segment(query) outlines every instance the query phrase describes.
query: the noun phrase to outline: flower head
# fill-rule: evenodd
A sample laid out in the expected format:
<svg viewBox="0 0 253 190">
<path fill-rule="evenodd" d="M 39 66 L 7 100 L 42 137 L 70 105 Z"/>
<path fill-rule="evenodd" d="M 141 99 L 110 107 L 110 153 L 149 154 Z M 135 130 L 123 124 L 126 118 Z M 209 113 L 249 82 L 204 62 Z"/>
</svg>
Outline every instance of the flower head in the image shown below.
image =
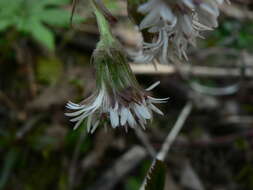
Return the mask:
<svg viewBox="0 0 253 190">
<path fill-rule="evenodd" d="M 69 102 L 66 107 L 74 112 L 66 113 L 67 116 L 74 117 L 69 121 L 76 122 L 74 129 L 76 128 L 87 118 L 87 131 L 93 133 L 98 126 L 102 125 L 106 126 L 109 125 L 115 128 L 123 126 L 126 130 L 129 127 L 133 128 L 139 125 L 145 129 L 148 120 L 152 120 L 153 111 L 162 115 L 164 114 L 153 104 L 166 102 L 167 98 L 163 99 L 157 99 L 148 95 L 148 92 L 158 85 L 158 82 L 144 91 L 138 84 L 132 72 L 127 64 L 124 56 L 120 50 L 113 49 L 105 50 L 96 50 L 94 57 L 94 63 L 97 69 L 97 87 L 95 93 L 80 103 L 77 104 Z"/>
<path fill-rule="evenodd" d="M 99 125 L 107 126 L 108 124 L 114 128 L 123 127 L 126 129 L 129 127 L 133 128 L 139 125 L 144 128 L 149 120 L 152 120 L 153 111 L 159 114 L 164 114 L 153 104 L 166 102 L 167 98 L 163 99 L 157 99 L 149 96 L 148 92 L 158 85 L 160 83 L 156 83 L 144 91 L 138 83 L 127 62 L 126 57 L 119 43 L 112 35 L 107 22 L 101 13 L 95 8 L 95 13 L 97 17 L 99 27 L 101 35 L 101 38 L 93 55 L 92 63 L 96 68 L 96 90 L 92 95 L 78 104 L 70 102 L 65 106 L 73 112 L 66 113 L 66 115 L 73 118 L 69 121 L 76 122 L 74 128 L 77 128 L 85 120 L 87 120 L 87 131 L 93 133 Z"/>
<path fill-rule="evenodd" d="M 142 50 L 135 59 L 138 62 L 147 62 L 158 61 L 161 63 L 167 63 L 175 61 L 176 59 L 187 60 L 187 56 L 186 51 L 189 44 L 195 46 L 197 37 L 201 37 L 200 32 L 202 31 L 211 30 L 219 25 L 217 19 L 219 15 L 219 5 L 223 3 L 223 0 L 153 0 L 149 0 L 138 7 L 138 12 L 143 14 L 144 17 L 139 24 L 140 31 L 144 31 L 148 30 L 149 33 L 153 34 L 152 40 L 148 42 L 144 41 Z"/>
</svg>

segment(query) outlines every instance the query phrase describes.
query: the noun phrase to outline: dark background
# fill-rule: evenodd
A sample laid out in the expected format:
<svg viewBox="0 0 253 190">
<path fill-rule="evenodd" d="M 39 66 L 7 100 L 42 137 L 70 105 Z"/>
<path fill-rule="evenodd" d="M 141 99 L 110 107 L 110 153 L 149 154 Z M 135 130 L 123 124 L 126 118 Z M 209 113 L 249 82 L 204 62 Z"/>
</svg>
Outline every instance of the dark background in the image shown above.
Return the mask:
<svg viewBox="0 0 253 190">
<path fill-rule="evenodd" d="M 80 1 L 77 5 L 72 28 L 69 21 L 71 8 L 71 2 L 67 0 L 0 0 L 0 190 L 43 190 L 50 189 L 69 190 L 100 189 L 107 190 L 111 189 L 138 190 L 152 161 L 142 144 L 140 137 L 131 129 L 127 134 L 124 129 L 108 130 L 100 128 L 92 135 L 86 135 L 84 125 L 73 132 L 72 125 L 64 115 L 66 101 L 79 102 L 95 89 L 95 71 L 89 60 L 92 52 L 99 37 L 95 20 L 86 1 Z M 236 190 L 253 190 L 253 153 L 252 149 L 253 123 L 253 52 L 253 3 L 249 0 L 236 0 L 230 5 L 224 5 L 219 20 L 221 25 L 216 30 L 203 34 L 206 39 L 200 39 L 197 48 L 190 48 L 189 56 L 192 67 L 189 72 L 152 72 L 148 74 L 136 74 L 140 84 L 145 88 L 160 79 L 161 84 L 154 92 L 154 97 L 171 97 L 168 103 L 161 106 L 165 116 L 157 116 L 144 133 L 154 147 L 158 151 L 186 102 L 190 100 L 194 102 L 194 107 L 167 158 L 167 166 L 166 189 L 173 190 L 187 189 Z M 126 5 L 125 1 L 107 0 L 106 4 L 119 21 L 113 28 L 114 34 L 130 52 L 137 44 L 137 33 L 126 14 Z M 241 87 L 234 93 L 224 96 L 213 96 L 201 94 L 189 86 L 194 81 L 210 87 L 223 87 L 239 82 Z M 229 69 L 246 69 L 246 77 L 232 75 Z M 121 163 L 125 155 L 130 155 L 130 161 Z M 117 173 L 113 172 L 116 167 Z"/>
</svg>

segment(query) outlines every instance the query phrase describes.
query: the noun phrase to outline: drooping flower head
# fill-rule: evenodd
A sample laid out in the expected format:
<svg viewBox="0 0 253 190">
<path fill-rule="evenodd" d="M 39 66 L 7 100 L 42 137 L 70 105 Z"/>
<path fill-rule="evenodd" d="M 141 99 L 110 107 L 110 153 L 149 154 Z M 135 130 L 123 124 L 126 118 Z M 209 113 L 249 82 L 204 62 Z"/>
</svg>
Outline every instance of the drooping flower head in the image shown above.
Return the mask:
<svg viewBox="0 0 253 190">
<path fill-rule="evenodd" d="M 96 68 L 96 90 L 92 95 L 78 104 L 69 102 L 66 107 L 74 112 L 66 113 L 66 115 L 73 118 L 69 121 L 76 122 L 74 128 L 77 128 L 85 120 L 87 120 L 87 131 L 93 133 L 99 125 L 110 126 L 114 128 L 121 127 L 127 128 L 129 127 L 133 128 L 137 126 L 145 127 L 148 121 L 152 119 L 152 112 L 154 111 L 162 115 L 162 112 L 153 104 L 166 102 L 167 98 L 163 99 L 157 99 L 150 96 L 147 91 L 151 90 L 159 84 L 156 83 L 144 91 L 139 85 L 127 62 L 126 57 L 119 43 L 112 35 L 110 31 L 109 26 L 103 15 L 99 11 L 93 4 L 99 27 L 101 36 L 100 42 L 97 44 L 97 48 L 94 52 L 92 62 Z"/>
<path fill-rule="evenodd" d="M 189 44 L 195 46 L 197 37 L 201 37 L 200 32 L 202 31 L 211 30 L 219 25 L 217 19 L 219 15 L 219 5 L 223 3 L 223 0 L 149 0 L 136 7 L 138 13 L 143 14 L 143 18 L 141 21 L 137 20 L 137 22 L 141 31 L 145 31 L 144 34 L 143 49 L 136 58 L 136 62 L 148 62 L 157 61 L 161 63 L 169 63 L 175 61 L 176 59 L 187 60 L 187 56 L 186 51 Z M 145 42 L 147 30 L 152 36 L 151 40 Z M 128 0 L 128 4 L 132 4 L 132 0 Z"/>
</svg>

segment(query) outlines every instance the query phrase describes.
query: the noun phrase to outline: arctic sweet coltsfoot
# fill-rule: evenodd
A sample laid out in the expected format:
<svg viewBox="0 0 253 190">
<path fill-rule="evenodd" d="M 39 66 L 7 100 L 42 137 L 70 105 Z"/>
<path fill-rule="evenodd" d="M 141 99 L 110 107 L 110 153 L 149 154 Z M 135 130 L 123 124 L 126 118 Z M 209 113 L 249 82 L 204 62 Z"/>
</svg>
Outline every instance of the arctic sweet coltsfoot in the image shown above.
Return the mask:
<svg viewBox="0 0 253 190">
<path fill-rule="evenodd" d="M 137 23 L 141 32 L 146 31 L 152 34 L 152 39 L 147 42 L 144 38 L 142 51 L 134 58 L 136 62 L 147 62 L 157 61 L 161 63 L 169 63 L 179 59 L 180 60 L 188 60 L 186 51 L 189 45 L 196 46 L 196 37 L 201 37 L 201 31 L 211 30 L 219 25 L 217 19 L 220 13 L 219 11 L 219 7 L 223 2 L 223 0 L 149 0 L 136 7 L 138 12 L 143 15 L 143 20 L 138 19 Z M 133 0 L 128 0 L 130 5 Z"/>
<path fill-rule="evenodd" d="M 73 112 L 65 113 L 68 116 L 73 118 L 69 121 L 76 122 L 74 128 L 77 128 L 82 122 L 87 121 L 87 128 L 88 132 L 93 133 L 98 126 L 111 126 L 112 128 L 123 127 L 127 130 L 129 126 L 132 128 L 140 126 L 144 129 L 148 121 L 152 120 L 154 111 L 159 114 L 164 114 L 153 104 L 166 102 L 167 98 L 161 99 L 157 99 L 149 96 L 148 92 L 157 86 L 159 82 L 155 83 L 146 90 L 142 89 L 138 83 L 127 62 L 126 57 L 118 41 L 112 36 L 109 25 L 101 12 L 97 8 L 95 4 L 93 4 L 94 11 L 96 16 L 100 32 L 100 40 L 93 54 L 92 62 L 96 69 L 96 90 L 92 95 L 80 103 L 77 104 L 70 102 L 65 106 Z"/>
</svg>

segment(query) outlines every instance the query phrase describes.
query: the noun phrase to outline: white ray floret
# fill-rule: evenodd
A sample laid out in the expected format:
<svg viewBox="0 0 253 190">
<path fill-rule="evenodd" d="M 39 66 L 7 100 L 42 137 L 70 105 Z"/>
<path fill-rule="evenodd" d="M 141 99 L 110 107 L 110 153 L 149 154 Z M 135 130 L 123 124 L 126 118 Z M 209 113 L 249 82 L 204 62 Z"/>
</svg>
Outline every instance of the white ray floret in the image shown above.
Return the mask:
<svg viewBox="0 0 253 190">
<path fill-rule="evenodd" d="M 129 97 L 130 102 L 126 102 L 122 100 L 122 97 L 116 93 L 112 101 L 111 94 L 109 94 L 103 85 L 100 91 L 96 92 L 97 96 L 93 95 L 87 99 L 87 103 L 83 104 L 76 104 L 72 102 L 67 102 L 66 108 L 74 111 L 65 115 L 73 118 L 69 121 L 75 122 L 74 129 L 77 129 L 87 118 L 87 132 L 93 133 L 100 124 L 106 125 L 110 125 L 113 129 L 121 126 L 134 128 L 139 125 L 143 128 L 145 128 L 147 121 L 152 120 L 153 115 L 152 112 L 159 113 L 157 114 L 163 115 L 163 112 L 154 105 L 158 103 L 164 103 L 169 99 L 167 98 L 158 99 L 144 94 L 148 91 L 153 89 L 160 84 L 160 82 L 156 82 L 144 91 L 138 93 L 138 102 L 135 97 Z"/>
</svg>

